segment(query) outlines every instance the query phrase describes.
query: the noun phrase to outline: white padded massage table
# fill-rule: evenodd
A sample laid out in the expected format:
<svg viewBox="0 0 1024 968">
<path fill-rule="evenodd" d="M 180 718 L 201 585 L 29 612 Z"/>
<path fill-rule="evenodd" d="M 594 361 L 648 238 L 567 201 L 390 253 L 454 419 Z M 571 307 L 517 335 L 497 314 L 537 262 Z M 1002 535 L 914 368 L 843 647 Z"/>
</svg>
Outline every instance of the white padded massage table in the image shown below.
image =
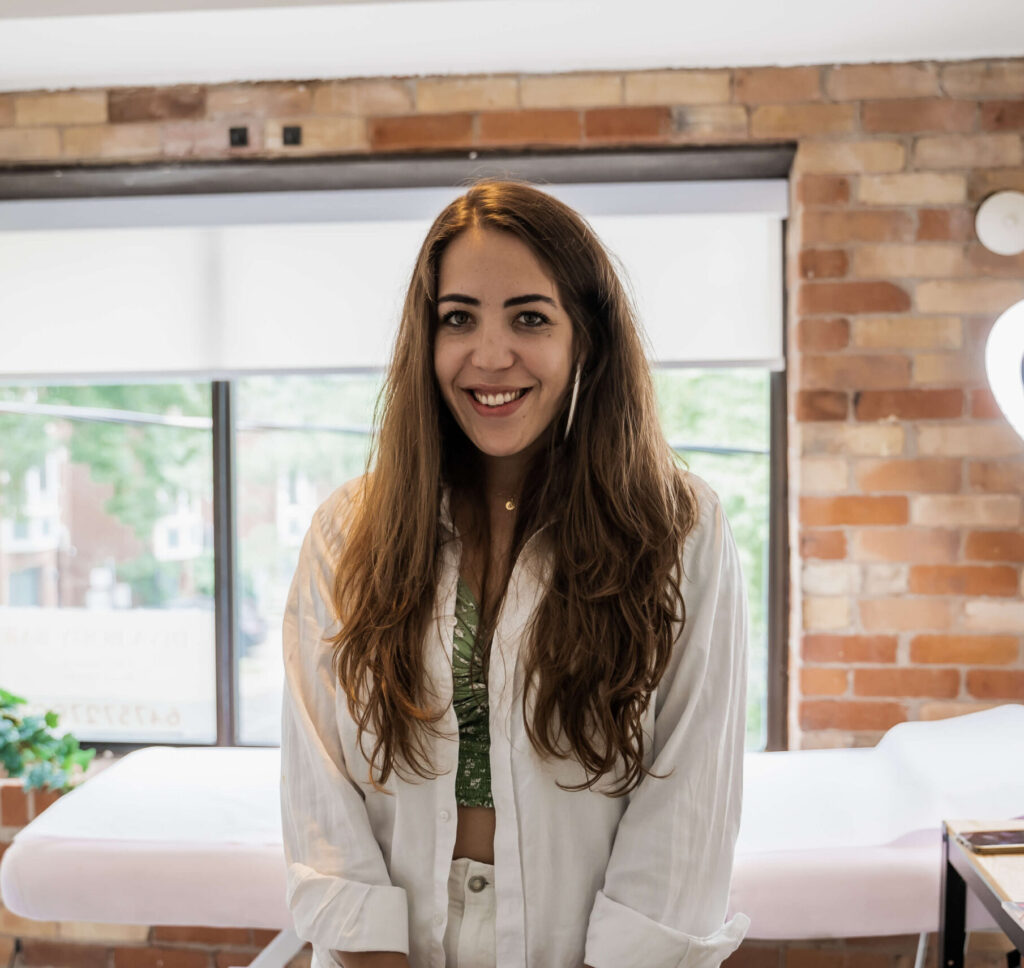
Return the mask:
<svg viewBox="0 0 1024 968">
<path fill-rule="evenodd" d="M 794 939 L 919 934 L 918 966 L 923 962 L 925 934 L 938 931 L 942 858 L 941 819 L 1000 820 L 1024 815 L 1024 705 L 1006 705 L 942 721 L 902 723 L 889 730 L 874 748 L 817 750 L 748 754 L 745 762 L 743 811 L 729 909 L 751 916 L 750 939 Z M 968 930 L 995 930 L 995 924 L 976 898 L 968 894 Z"/>
<path fill-rule="evenodd" d="M 1024 771 L 1012 767 L 1024 763 L 1024 706 L 1008 705 L 944 721 L 900 724 L 889 731 L 875 748 L 747 754 L 745 768 L 744 810 L 736 857 L 730 910 L 751 916 L 751 939 L 805 939 L 930 933 L 938 929 L 942 819 L 1000 819 L 1024 814 Z M 252 964 L 259 968 L 281 968 L 304 944 L 293 932 L 287 907 L 279 807 L 279 750 L 156 747 L 133 751 L 61 799 L 16 834 L 0 865 L 0 899 L 16 915 L 40 920 L 262 928 L 281 932 Z M 968 927 L 974 931 L 995 926 L 979 904 L 968 902 Z"/>
<path fill-rule="evenodd" d="M 282 932 L 251 964 L 259 968 L 277 968 L 287 963 L 304 944 L 294 934 L 285 898 L 286 878 L 282 844 L 279 792 L 280 749 L 151 746 L 130 753 L 62 797 L 15 835 L 0 864 L 0 901 L 15 914 L 33 919 L 127 924 L 265 928 Z"/>
</svg>

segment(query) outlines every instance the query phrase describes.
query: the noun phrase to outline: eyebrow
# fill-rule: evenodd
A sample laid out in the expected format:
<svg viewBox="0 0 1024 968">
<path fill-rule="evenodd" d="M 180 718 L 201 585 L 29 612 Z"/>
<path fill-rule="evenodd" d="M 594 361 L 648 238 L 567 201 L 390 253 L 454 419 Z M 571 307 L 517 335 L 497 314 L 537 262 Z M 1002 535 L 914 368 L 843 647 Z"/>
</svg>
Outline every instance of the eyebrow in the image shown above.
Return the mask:
<svg viewBox="0 0 1024 968">
<path fill-rule="evenodd" d="M 503 308 L 539 301 L 545 302 L 557 308 L 557 303 L 550 297 L 540 294 L 528 294 L 507 299 L 503 304 Z M 443 296 L 438 299 L 438 304 L 448 301 L 459 302 L 475 306 L 480 306 L 480 300 L 463 294 L 454 293 Z"/>
</svg>

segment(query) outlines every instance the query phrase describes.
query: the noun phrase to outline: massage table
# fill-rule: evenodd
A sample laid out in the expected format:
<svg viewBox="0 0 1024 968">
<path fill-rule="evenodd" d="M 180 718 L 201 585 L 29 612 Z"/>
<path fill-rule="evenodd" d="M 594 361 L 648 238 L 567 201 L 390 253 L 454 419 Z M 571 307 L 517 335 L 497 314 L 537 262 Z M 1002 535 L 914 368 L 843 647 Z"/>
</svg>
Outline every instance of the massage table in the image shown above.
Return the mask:
<svg viewBox="0 0 1024 968">
<path fill-rule="evenodd" d="M 1024 706 L 1006 705 L 948 720 L 899 724 L 873 748 L 746 754 L 743 816 L 737 847 L 730 910 L 750 915 L 749 939 L 809 939 L 906 934 L 921 934 L 917 962 L 922 963 L 926 934 L 938 930 L 942 819 L 1000 819 L 1024 814 L 1024 740 Z M 38 920 L 262 928 L 280 932 L 252 963 L 255 968 L 281 968 L 301 949 L 285 901 L 286 880 L 279 813 L 280 754 L 278 749 L 150 747 L 131 752 L 63 797 L 16 834 L 0 865 L 0 899 L 14 914 Z M 969 930 L 995 928 L 981 904 L 968 900 Z"/>
</svg>

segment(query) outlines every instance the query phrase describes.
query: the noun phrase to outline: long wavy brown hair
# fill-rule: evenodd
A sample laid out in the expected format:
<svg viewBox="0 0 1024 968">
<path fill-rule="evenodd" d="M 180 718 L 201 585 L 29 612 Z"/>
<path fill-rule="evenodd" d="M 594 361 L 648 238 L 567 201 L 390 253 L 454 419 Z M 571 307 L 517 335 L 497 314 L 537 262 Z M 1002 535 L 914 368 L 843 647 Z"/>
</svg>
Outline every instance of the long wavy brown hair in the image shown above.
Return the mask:
<svg viewBox="0 0 1024 968">
<path fill-rule="evenodd" d="M 451 507 L 464 508 L 471 525 L 461 539 L 479 541 L 488 562 L 490 538 L 479 455 L 444 404 L 432 366 L 439 264 L 447 245 L 471 225 L 508 232 L 527 245 L 551 275 L 574 329 L 574 346 L 584 363 L 571 434 L 562 441 L 569 407 L 569 391 L 530 467 L 519 503 L 510 559 L 497 587 L 506 588 L 515 560 L 530 537 L 540 531 L 549 579 L 520 647 L 527 685 L 522 698 L 527 734 L 542 757 L 575 757 L 589 779 L 570 790 L 590 789 L 605 773 L 623 777 L 610 796 L 628 794 L 646 773 L 642 720 L 686 616 L 681 590 L 683 543 L 697 516 L 696 497 L 659 427 L 651 377 L 633 307 L 607 251 L 583 217 L 552 196 L 524 182 L 481 178 L 434 220 L 419 252 L 404 303 L 399 333 L 378 406 L 367 470 L 347 511 L 333 595 L 341 630 L 331 639 L 335 669 L 362 742 L 366 731 L 374 736 L 368 779 L 377 789 L 405 764 L 421 778 L 436 777 L 425 740 L 445 713 L 428 690 L 423 642 L 434 612 L 443 546 L 456 538 L 441 524 L 439 508 L 444 488 L 451 487 Z M 482 603 L 474 658 L 485 674 L 499 602 L 488 612 Z M 526 712 L 531 689 L 536 694 L 532 722 Z M 380 781 L 372 774 L 380 756 Z"/>
</svg>

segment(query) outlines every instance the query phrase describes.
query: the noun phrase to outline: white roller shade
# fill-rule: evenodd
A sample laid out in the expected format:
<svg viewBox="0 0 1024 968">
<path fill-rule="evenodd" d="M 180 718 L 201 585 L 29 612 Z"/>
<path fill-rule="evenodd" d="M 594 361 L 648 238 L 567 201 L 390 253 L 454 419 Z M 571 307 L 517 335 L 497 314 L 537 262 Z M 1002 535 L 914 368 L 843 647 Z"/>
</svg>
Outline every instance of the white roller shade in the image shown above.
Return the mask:
<svg viewBox="0 0 1024 968">
<path fill-rule="evenodd" d="M 463 188 L 412 188 L 0 202 L 0 379 L 40 381 L 229 376 L 263 372 L 307 372 L 377 368 L 386 365 L 416 254 L 433 217 Z M 620 262 L 644 324 L 653 361 L 697 365 L 748 364 L 782 368 L 782 220 L 786 214 L 786 182 L 776 181 L 658 182 L 542 186 L 582 212 Z"/>
</svg>

